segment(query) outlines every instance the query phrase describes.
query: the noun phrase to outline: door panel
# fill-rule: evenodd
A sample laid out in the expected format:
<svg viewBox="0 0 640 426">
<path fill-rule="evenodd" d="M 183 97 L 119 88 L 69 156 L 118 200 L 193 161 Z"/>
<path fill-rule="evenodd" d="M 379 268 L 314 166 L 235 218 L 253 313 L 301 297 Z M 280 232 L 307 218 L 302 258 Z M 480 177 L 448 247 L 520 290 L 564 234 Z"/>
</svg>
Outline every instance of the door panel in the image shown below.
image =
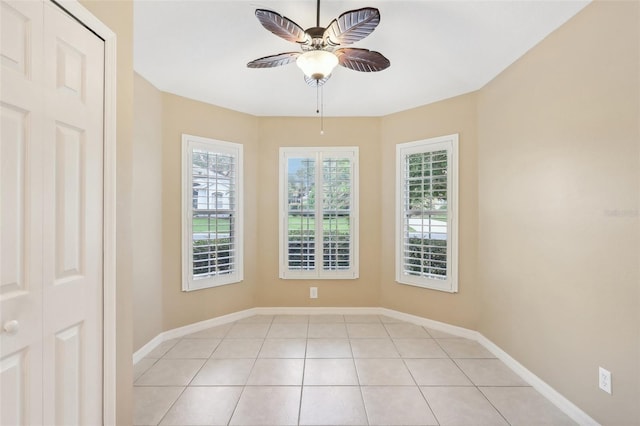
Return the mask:
<svg viewBox="0 0 640 426">
<path fill-rule="evenodd" d="M 83 275 L 83 260 L 84 222 L 83 218 L 85 210 L 83 197 L 84 183 L 84 131 L 66 126 L 60 123 L 56 123 L 55 147 L 56 155 L 55 163 L 56 227 L 55 275 L 54 279 L 55 284 L 60 284 L 66 280 L 77 278 Z"/>
<path fill-rule="evenodd" d="M 0 253 L 0 422 L 4 425 L 40 424 L 42 417 L 42 211 L 42 125 L 43 121 L 42 72 L 43 45 L 42 36 L 43 5 L 33 2 L 11 2 L 0 2 L 1 41 L 0 47 Z M 8 332 L 2 329 L 12 324 L 14 331 Z"/>
<path fill-rule="evenodd" d="M 3 205 L 1 220 L 2 231 L 1 250 L 3 261 L 0 282 L 0 294 L 7 294 L 26 291 L 25 282 L 26 269 L 25 236 L 25 215 L 26 207 L 24 198 L 25 174 L 25 161 L 27 153 L 27 142 L 25 132 L 28 127 L 28 112 L 2 103 L 0 109 L 2 136 L 2 144 L 0 148 L 0 156 L 3 160 L 0 178 L 0 185 L 2 185 Z"/>
<path fill-rule="evenodd" d="M 28 414 L 28 399 L 26 392 L 28 385 L 25 380 L 28 373 L 26 362 L 27 356 L 26 349 L 4 357 L 0 362 L 0 390 L 2 397 L 2 410 L 0 413 L 0 424 L 5 425 L 18 425 L 27 424 Z"/>
<path fill-rule="evenodd" d="M 83 414 L 83 403 L 82 380 L 84 376 L 82 369 L 82 359 L 86 356 L 83 352 L 85 347 L 82 330 L 82 324 L 76 324 L 55 334 L 55 358 L 56 362 L 55 369 L 55 424 L 63 425 L 82 424 Z"/>
<path fill-rule="evenodd" d="M 102 424 L 102 350 L 103 120 L 104 47 L 102 40 L 50 2 L 0 0 L 1 43 L 0 50 L 1 84 L 0 96 L 1 130 L 0 169 L 0 328 L 7 324 L 12 332 L 0 332 L 0 423 L 4 425 L 41 424 Z"/>
<path fill-rule="evenodd" d="M 2 3 L 0 11 L 0 34 L 2 38 L 1 56 L 1 64 L 6 69 L 11 69 L 27 77 L 30 73 L 30 41 L 32 38 L 30 23 L 34 17 L 39 13 L 28 6 L 26 12 L 21 6 Z"/>
<path fill-rule="evenodd" d="M 52 4 L 46 3 L 44 13 L 45 143 L 43 149 L 46 160 L 43 169 L 44 176 L 43 259 L 44 371 L 55 371 L 55 376 L 45 375 L 43 381 L 45 422 L 68 425 L 81 424 L 100 424 L 102 415 L 102 260 L 103 116 L 104 46 L 102 40 Z"/>
</svg>

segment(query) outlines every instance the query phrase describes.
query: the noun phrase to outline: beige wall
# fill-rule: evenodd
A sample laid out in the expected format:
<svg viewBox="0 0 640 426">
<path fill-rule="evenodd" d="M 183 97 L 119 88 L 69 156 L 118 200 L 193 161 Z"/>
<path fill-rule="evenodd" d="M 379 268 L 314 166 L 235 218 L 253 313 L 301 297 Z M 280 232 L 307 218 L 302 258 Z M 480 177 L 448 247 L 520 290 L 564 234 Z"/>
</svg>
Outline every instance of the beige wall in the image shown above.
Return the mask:
<svg viewBox="0 0 640 426">
<path fill-rule="evenodd" d="M 480 308 L 478 300 L 477 259 L 477 157 L 476 94 L 472 93 L 444 101 L 384 117 L 381 123 L 381 133 L 380 156 L 385 160 L 380 163 L 381 204 L 382 217 L 380 231 L 381 237 L 380 256 L 381 271 L 380 280 L 381 296 L 379 302 L 381 306 L 468 328 L 475 329 Z M 396 144 L 452 134 L 459 133 L 459 293 L 452 294 L 395 283 L 395 154 Z"/>
<path fill-rule="evenodd" d="M 480 332 L 604 425 L 640 424 L 640 380 L 639 221 L 639 109 L 640 89 L 639 2 L 597 2 L 590 5 L 481 90 L 479 97 L 479 269 L 482 287 Z M 597 366 L 608 368 L 613 373 L 613 396 L 597 389 Z"/>
<path fill-rule="evenodd" d="M 117 234 L 116 238 L 117 250 L 116 262 L 117 266 L 116 345 L 117 371 L 116 384 L 117 424 L 129 426 L 132 422 L 132 299 L 132 238 L 131 208 L 133 104 L 133 3 L 129 0 L 97 1 L 80 0 L 82 4 L 117 35 L 117 148 L 117 184 L 116 188 L 117 194 L 116 206 Z"/>
<path fill-rule="evenodd" d="M 257 262 L 260 275 L 256 301 L 257 306 L 378 306 L 379 260 L 380 195 L 379 190 L 380 179 L 379 166 L 380 161 L 379 142 L 379 118 L 339 118 L 325 119 L 325 134 L 320 136 L 320 122 L 318 118 L 261 118 L 260 122 L 258 210 L 258 231 L 259 257 L 247 258 Z M 288 146 L 359 146 L 360 187 L 359 200 L 360 217 L 359 266 L 360 278 L 352 280 L 279 280 L 278 235 L 279 227 L 278 214 L 279 186 L 278 177 L 279 148 Z M 309 299 L 309 286 L 318 287 L 318 299 Z"/>
<path fill-rule="evenodd" d="M 162 240 L 163 236 L 162 219 L 162 125 L 162 93 L 139 75 L 134 75 L 134 117 L 132 158 L 134 163 L 132 178 L 132 213 L 133 281 L 133 350 L 137 350 L 163 331 L 162 274 Z"/>
<path fill-rule="evenodd" d="M 638 3 L 596 2 L 559 29 L 480 91 L 385 117 L 326 119 L 324 136 L 319 136 L 319 121 L 314 118 L 258 118 L 162 93 L 162 331 L 255 306 L 382 306 L 480 331 L 524 365 L 603 424 L 629 424 L 640 422 L 637 400 L 640 393 L 639 191 L 640 187 L 639 64 Z M 356 280 L 279 280 L 278 275 L 278 149 L 282 146 L 328 146 L 354 145 L 360 148 L 360 278 Z M 454 133 L 460 134 L 460 237 L 459 294 L 450 294 L 394 283 L 395 144 Z M 245 146 L 245 282 L 186 294 L 180 291 L 180 141 L 182 132 L 240 143 Z M 614 394 L 610 397 L 597 389 L 596 375 L 599 364 L 612 371 Z M 308 299 L 308 286 L 319 286 L 319 299 Z"/>
<path fill-rule="evenodd" d="M 257 199 L 259 177 L 258 118 L 169 94 L 163 92 L 162 151 L 162 227 L 163 331 L 253 307 L 256 284 L 258 277 L 257 265 L 253 260 L 257 258 L 257 224 L 258 210 Z M 244 203 L 245 245 L 244 254 L 245 258 L 244 279 L 241 283 L 189 292 L 181 292 L 181 139 L 183 133 L 243 144 L 244 148 L 244 172 L 245 182 Z"/>
</svg>

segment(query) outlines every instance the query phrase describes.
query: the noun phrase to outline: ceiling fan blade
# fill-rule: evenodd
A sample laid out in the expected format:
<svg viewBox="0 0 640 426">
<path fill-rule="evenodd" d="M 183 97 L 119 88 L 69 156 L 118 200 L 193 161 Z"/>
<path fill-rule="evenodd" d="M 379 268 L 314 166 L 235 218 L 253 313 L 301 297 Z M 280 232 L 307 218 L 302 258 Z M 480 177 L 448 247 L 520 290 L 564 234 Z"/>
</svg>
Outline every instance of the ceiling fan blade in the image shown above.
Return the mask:
<svg viewBox="0 0 640 426">
<path fill-rule="evenodd" d="M 304 74 L 304 79 L 307 84 L 312 87 L 320 87 L 324 85 L 330 78 L 331 74 L 319 80 L 317 80 L 312 78 L 305 75 Z"/>
<path fill-rule="evenodd" d="M 338 57 L 339 65 L 356 71 L 365 72 L 374 72 L 384 70 L 390 66 L 390 61 L 380 53 L 375 51 L 371 51 L 367 49 L 349 48 L 343 48 L 335 51 L 334 54 Z"/>
<path fill-rule="evenodd" d="M 265 28 L 274 34 L 288 41 L 299 43 L 308 44 L 310 41 L 310 37 L 299 25 L 287 18 L 273 11 L 262 9 L 257 9 L 255 12 L 256 17 Z"/>
<path fill-rule="evenodd" d="M 252 61 L 247 64 L 247 68 L 270 68 L 285 65 L 295 61 L 297 57 L 301 55 L 301 52 L 289 52 L 285 53 L 282 53 L 261 58 Z"/>
<path fill-rule="evenodd" d="M 351 44 L 360 40 L 371 34 L 380 22 L 380 14 L 377 8 L 368 8 L 359 9 L 345 12 L 331 22 L 325 31 L 323 37 L 326 43 L 333 46 Z"/>
</svg>

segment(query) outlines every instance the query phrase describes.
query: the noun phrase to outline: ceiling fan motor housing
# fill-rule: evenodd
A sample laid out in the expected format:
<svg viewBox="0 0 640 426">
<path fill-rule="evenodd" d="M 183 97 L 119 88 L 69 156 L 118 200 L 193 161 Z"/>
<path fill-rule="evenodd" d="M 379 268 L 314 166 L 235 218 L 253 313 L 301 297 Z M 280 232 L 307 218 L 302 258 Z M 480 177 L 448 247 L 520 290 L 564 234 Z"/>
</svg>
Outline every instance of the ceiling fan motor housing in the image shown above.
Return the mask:
<svg viewBox="0 0 640 426">
<path fill-rule="evenodd" d="M 302 43 L 302 51 L 317 50 L 321 50 L 319 49 L 327 50 L 328 45 L 326 43 L 324 39 L 325 27 L 311 27 L 305 31 L 311 38 L 311 43 L 307 45 Z"/>
</svg>

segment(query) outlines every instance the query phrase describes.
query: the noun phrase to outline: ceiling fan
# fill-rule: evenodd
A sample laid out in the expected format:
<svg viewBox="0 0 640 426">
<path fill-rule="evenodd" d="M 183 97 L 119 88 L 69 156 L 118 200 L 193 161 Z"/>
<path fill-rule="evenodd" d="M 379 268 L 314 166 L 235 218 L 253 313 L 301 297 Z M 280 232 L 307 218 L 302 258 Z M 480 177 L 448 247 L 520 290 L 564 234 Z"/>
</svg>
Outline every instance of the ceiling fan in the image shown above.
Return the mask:
<svg viewBox="0 0 640 426">
<path fill-rule="evenodd" d="M 272 33 L 286 40 L 299 44 L 303 52 L 288 52 L 264 57 L 251 61 L 246 66 L 250 68 L 269 68 L 285 65 L 295 61 L 305 74 L 304 79 L 310 86 L 320 87 L 329 79 L 334 68 L 338 65 L 360 72 L 374 72 L 384 70 L 390 66 L 390 61 L 378 52 L 360 48 L 346 48 L 341 46 L 352 44 L 370 35 L 380 22 L 380 14 L 378 9 L 369 7 L 347 11 L 334 20 L 325 28 L 320 26 L 320 0 L 317 0 L 317 11 L 316 26 L 303 30 L 299 25 L 287 18 L 273 11 L 262 9 L 256 9 L 255 14 L 262 25 Z"/>
</svg>

